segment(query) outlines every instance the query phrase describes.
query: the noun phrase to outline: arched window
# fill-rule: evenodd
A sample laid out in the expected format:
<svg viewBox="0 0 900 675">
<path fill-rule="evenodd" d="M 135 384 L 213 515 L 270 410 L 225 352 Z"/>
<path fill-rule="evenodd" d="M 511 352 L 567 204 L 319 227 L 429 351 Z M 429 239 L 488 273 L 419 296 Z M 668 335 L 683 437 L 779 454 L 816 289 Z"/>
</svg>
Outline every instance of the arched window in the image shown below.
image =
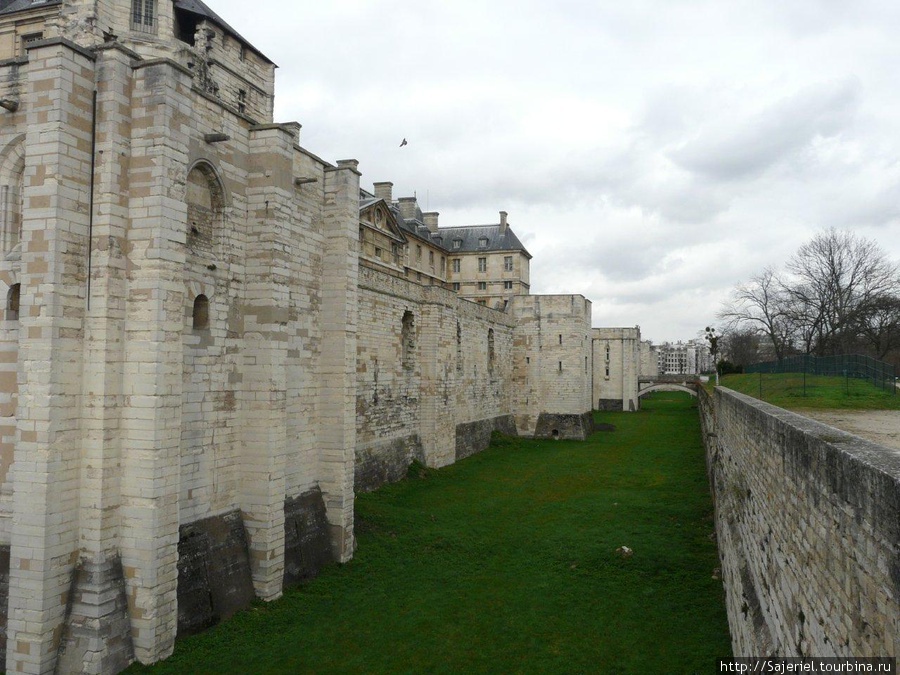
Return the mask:
<svg viewBox="0 0 900 675">
<path fill-rule="evenodd" d="M 200 162 L 192 168 L 187 177 L 186 196 L 188 226 L 187 243 L 192 252 L 199 254 L 212 254 L 220 232 L 217 227 L 221 219 L 224 201 L 224 192 L 215 170 L 208 163 Z"/>
<path fill-rule="evenodd" d="M 0 160 L 0 249 L 5 253 L 13 249 L 21 239 L 22 223 L 22 217 L 24 209 L 24 171 L 25 167 L 24 144 L 19 142 Z"/>
<path fill-rule="evenodd" d="M 192 316 L 192 328 L 195 330 L 203 330 L 209 328 L 209 301 L 206 295 L 200 294 L 194 300 Z"/>
<path fill-rule="evenodd" d="M 20 284 L 16 283 L 10 287 L 7 295 L 6 312 L 6 320 L 19 320 L 20 296 Z"/>
<path fill-rule="evenodd" d="M 411 370 L 414 366 L 414 358 L 416 345 L 415 342 L 415 331 L 414 316 L 412 312 L 408 311 L 403 313 L 401 332 L 402 348 L 402 363 L 404 368 Z"/>
</svg>

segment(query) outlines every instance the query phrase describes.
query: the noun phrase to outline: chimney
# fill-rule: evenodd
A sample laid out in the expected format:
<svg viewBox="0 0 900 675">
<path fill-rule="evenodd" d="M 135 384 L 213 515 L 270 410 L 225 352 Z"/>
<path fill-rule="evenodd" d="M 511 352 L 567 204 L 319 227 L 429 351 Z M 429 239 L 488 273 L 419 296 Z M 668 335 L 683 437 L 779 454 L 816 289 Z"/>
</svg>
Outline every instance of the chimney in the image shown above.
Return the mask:
<svg viewBox="0 0 900 675">
<path fill-rule="evenodd" d="M 500 211 L 500 233 L 505 234 L 508 228 L 507 218 L 508 214 L 506 211 Z"/>
<path fill-rule="evenodd" d="M 393 182 L 374 182 L 374 194 L 376 198 L 385 200 L 388 204 L 392 204 L 392 194 Z"/>
<path fill-rule="evenodd" d="M 418 206 L 416 197 L 402 197 L 398 199 L 401 217 L 405 220 L 411 220 L 417 217 Z"/>
<path fill-rule="evenodd" d="M 426 225 L 430 232 L 434 233 L 438 233 L 438 228 L 439 212 L 428 212 L 423 214 L 423 221 L 425 225 Z"/>
</svg>

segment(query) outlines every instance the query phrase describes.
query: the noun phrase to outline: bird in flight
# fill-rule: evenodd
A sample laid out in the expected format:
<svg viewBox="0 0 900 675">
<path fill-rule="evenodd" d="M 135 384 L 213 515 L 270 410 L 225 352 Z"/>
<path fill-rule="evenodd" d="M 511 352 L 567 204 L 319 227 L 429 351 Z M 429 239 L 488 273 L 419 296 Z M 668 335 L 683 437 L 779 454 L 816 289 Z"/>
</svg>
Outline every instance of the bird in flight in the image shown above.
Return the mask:
<svg viewBox="0 0 900 675">
<path fill-rule="evenodd" d="M 406 137 L 405 139 L 404 137 L 399 147 L 402 147 L 408 144 Z"/>
</svg>

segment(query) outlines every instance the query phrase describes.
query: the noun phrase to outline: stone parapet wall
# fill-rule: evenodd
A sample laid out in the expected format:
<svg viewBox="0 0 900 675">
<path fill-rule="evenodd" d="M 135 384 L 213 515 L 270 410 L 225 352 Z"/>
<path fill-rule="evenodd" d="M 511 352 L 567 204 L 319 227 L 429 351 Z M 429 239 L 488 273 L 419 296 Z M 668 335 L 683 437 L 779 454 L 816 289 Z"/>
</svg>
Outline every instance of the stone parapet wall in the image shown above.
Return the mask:
<svg viewBox="0 0 900 675">
<path fill-rule="evenodd" d="M 735 656 L 896 656 L 900 651 L 900 459 L 895 452 L 819 423 L 720 387 L 713 396 L 700 391 L 700 411 L 716 514 L 716 528 L 726 594 L 726 603 Z"/>
</svg>

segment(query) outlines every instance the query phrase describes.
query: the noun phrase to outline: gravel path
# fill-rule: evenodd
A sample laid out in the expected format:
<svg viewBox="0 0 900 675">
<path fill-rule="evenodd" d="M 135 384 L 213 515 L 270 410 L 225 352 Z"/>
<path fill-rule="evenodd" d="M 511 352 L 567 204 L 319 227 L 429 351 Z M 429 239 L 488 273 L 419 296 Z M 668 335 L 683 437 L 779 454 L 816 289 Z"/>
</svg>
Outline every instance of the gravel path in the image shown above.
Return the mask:
<svg viewBox="0 0 900 675">
<path fill-rule="evenodd" d="M 900 411 L 868 411 L 808 410 L 796 410 L 795 412 L 887 447 L 900 450 Z"/>
</svg>

